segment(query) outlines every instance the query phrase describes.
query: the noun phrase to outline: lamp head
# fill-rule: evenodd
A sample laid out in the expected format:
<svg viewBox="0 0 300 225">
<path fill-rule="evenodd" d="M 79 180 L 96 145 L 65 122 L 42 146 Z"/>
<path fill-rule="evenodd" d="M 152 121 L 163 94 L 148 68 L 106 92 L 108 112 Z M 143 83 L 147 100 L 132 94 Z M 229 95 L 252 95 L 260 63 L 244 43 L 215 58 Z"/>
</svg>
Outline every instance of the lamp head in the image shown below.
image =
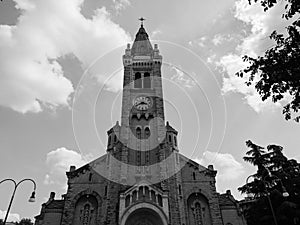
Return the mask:
<svg viewBox="0 0 300 225">
<path fill-rule="evenodd" d="M 35 202 L 35 191 L 33 191 L 29 199 L 29 202 Z"/>
<path fill-rule="evenodd" d="M 283 192 L 282 196 L 285 197 L 289 197 L 289 194 L 284 186 L 283 187 Z"/>
<path fill-rule="evenodd" d="M 289 193 L 287 192 L 283 192 L 283 197 L 289 197 Z"/>
</svg>

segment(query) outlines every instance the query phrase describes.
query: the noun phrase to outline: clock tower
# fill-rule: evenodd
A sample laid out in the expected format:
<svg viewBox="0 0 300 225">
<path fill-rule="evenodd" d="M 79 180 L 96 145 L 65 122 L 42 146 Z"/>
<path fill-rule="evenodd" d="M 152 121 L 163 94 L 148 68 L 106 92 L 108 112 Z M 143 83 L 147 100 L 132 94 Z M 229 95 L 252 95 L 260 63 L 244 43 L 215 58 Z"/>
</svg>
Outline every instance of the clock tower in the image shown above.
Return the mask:
<svg viewBox="0 0 300 225">
<path fill-rule="evenodd" d="M 55 193 L 51 193 L 48 201 L 42 205 L 41 213 L 36 218 L 35 225 L 160 225 L 211 225 L 244 224 L 237 203 L 229 191 L 220 195 L 216 190 L 216 172 L 212 165 L 205 167 L 179 153 L 177 138 L 177 131 L 165 121 L 163 92 L 162 85 L 162 57 L 156 44 L 152 45 L 143 25 L 143 18 L 141 18 L 142 23 L 136 35 L 133 45 L 128 44 L 123 57 L 124 73 L 121 118 L 121 123 L 117 122 L 112 128 L 107 131 L 108 137 L 106 154 L 79 168 L 72 165 L 67 173 L 68 183 L 68 189 L 61 200 L 55 198 Z"/>
<path fill-rule="evenodd" d="M 112 155 L 114 159 L 118 160 L 125 164 L 121 168 L 121 181 L 132 184 L 144 179 L 160 181 L 163 175 L 161 165 L 158 164 L 170 155 L 173 151 L 168 148 L 164 148 L 165 144 L 173 145 L 175 151 L 177 148 L 177 132 L 168 125 L 166 127 L 165 120 L 161 70 L 162 64 L 162 60 L 157 43 L 152 46 L 147 33 L 142 23 L 135 37 L 133 45 L 128 44 L 123 57 L 124 74 L 121 119 L 121 125 L 118 124 L 108 132 L 108 154 Z M 111 140 L 116 139 L 122 144 L 122 148 L 117 147 L 117 143 Z"/>
</svg>

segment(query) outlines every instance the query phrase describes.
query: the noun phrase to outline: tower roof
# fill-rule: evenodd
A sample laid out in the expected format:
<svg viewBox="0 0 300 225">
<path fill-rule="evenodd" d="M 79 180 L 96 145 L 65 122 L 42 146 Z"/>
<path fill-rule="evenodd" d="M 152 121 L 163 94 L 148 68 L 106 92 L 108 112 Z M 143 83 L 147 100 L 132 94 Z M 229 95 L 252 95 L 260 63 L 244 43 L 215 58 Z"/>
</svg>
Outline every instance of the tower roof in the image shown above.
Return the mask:
<svg viewBox="0 0 300 225">
<path fill-rule="evenodd" d="M 138 41 L 149 40 L 148 35 L 146 31 L 143 26 L 142 24 L 141 27 L 139 29 L 138 33 L 136 35 L 135 41 Z"/>
<path fill-rule="evenodd" d="M 141 26 L 138 31 L 135 38 L 131 51 L 133 55 L 146 56 L 151 55 L 153 51 L 153 48 L 149 39 L 149 37 L 142 23 Z"/>
</svg>

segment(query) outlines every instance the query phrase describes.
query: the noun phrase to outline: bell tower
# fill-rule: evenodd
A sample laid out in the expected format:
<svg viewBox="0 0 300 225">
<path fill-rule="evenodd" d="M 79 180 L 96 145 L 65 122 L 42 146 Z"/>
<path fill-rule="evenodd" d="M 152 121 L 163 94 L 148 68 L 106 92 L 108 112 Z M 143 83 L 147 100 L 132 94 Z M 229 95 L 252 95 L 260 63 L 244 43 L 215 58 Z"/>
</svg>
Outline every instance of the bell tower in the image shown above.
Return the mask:
<svg viewBox="0 0 300 225">
<path fill-rule="evenodd" d="M 145 165 L 156 162 L 147 152 L 155 149 L 163 140 L 165 136 L 165 124 L 162 83 L 161 74 L 162 57 L 159 53 L 158 45 L 156 43 L 153 48 L 147 33 L 142 23 L 137 33 L 132 48 L 129 43 L 123 57 L 124 72 L 123 91 L 122 108 L 121 125 L 127 131 L 122 134 L 123 142 L 131 149 L 137 150 L 135 158 L 137 165 Z"/>
<path fill-rule="evenodd" d="M 123 57 L 124 72 L 121 117 L 121 124 L 117 123 L 112 129 L 108 131 L 108 147 L 107 152 L 122 163 L 120 180 L 125 180 L 133 177 L 128 174 L 134 174 L 135 179 L 138 178 L 149 180 L 161 180 L 161 177 L 165 177 L 163 170 L 158 164 L 168 157 L 174 151 L 178 151 L 177 144 L 177 131 L 172 128 L 165 120 L 163 91 L 162 84 L 162 58 L 157 44 L 152 45 L 143 24 L 143 18 L 141 18 L 141 25 L 136 35 L 132 46 L 128 44 Z"/>
</svg>

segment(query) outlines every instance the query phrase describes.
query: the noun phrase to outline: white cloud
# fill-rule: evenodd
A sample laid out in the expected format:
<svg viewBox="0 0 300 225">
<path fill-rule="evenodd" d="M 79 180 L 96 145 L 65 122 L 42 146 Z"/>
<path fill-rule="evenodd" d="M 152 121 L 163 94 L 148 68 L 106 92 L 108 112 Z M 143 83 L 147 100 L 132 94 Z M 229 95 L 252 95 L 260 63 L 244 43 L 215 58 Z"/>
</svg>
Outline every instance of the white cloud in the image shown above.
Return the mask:
<svg viewBox="0 0 300 225">
<path fill-rule="evenodd" d="M 198 46 L 202 48 L 204 48 L 206 46 L 208 39 L 208 37 L 207 36 L 203 36 L 199 38 L 198 38 L 195 40 L 190 41 L 187 43 L 191 46 L 197 45 Z"/>
<path fill-rule="evenodd" d="M 248 76 L 241 78 L 234 74 L 241 69 L 246 67 L 247 63 L 243 61 L 241 57 L 234 54 L 230 54 L 221 58 L 217 65 L 222 68 L 224 73 L 222 91 L 223 94 L 227 94 L 232 92 L 235 93 L 241 93 L 244 97 L 245 100 L 249 106 L 258 113 L 264 110 L 273 109 L 281 105 L 278 103 L 275 104 L 269 99 L 262 101 L 254 86 L 253 85 L 249 86 L 246 85 L 245 82 L 248 78 Z"/>
<path fill-rule="evenodd" d="M 223 43 L 225 39 L 225 36 L 223 35 L 218 34 L 214 36 L 212 40 L 213 44 L 217 46 Z"/>
<path fill-rule="evenodd" d="M 121 91 L 123 87 L 123 85 L 122 80 L 123 82 L 124 69 L 122 69 L 117 72 L 109 77 L 108 77 L 104 75 L 96 75 L 96 77 L 97 81 L 104 84 L 104 89 L 115 93 Z"/>
<path fill-rule="evenodd" d="M 20 221 L 20 215 L 16 213 L 9 213 L 8 217 L 7 222 L 15 222 Z M 4 220 L 7 211 L 4 211 L 0 210 L 0 219 Z"/>
<path fill-rule="evenodd" d="M 159 37 L 162 33 L 162 31 L 158 29 L 157 29 L 153 31 L 150 36 L 152 38 L 150 39 L 155 39 Z"/>
<path fill-rule="evenodd" d="M 236 48 L 233 53 L 230 53 L 220 58 L 219 62 L 215 63 L 223 70 L 224 77 L 223 78 L 223 85 L 222 90 L 224 94 L 232 92 L 241 93 L 248 104 L 257 112 L 261 112 L 265 110 L 273 109 L 281 105 L 279 103 L 275 104 L 271 102 L 271 100 L 262 101 L 259 95 L 255 90 L 254 86 L 247 87 L 245 83 L 248 79 L 247 75 L 242 78 L 235 76 L 235 73 L 247 66 L 247 63 L 243 62 L 242 58 L 245 54 L 254 57 L 264 54 L 264 51 L 274 45 L 274 42 L 269 39 L 269 36 L 274 29 L 280 32 L 284 32 L 284 27 L 286 27 L 289 22 L 280 17 L 284 10 L 284 4 L 278 4 L 265 13 L 262 7 L 258 4 L 249 5 L 247 0 L 240 0 L 235 3 L 235 17 L 251 27 L 250 33 L 242 41 Z M 222 41 L 217 36 L 213 43 L 218 44 Z"/>
<path fill-rule="evenodd" d="M 212 42 L 215 46 L 219 46 L 220 45 L 225 43 L 223 42 L 228 42 L 233 41 L 238 38 L 233 36 L 235 35 L 226 34 L 228 35 L 219 34 L 217 34 L 213 37 Z"/>
<path fill-rule="evenodd" d="M 94 59 L 116 47 L 126 43 L 130 38 L 128 34 L 120 27 L 111 21 L 109 13 L 103 8 L 96 10 L 94 16 L 90 19 L 85 18 L 80 11 L 83 0 L 39 1 L 25 0 L 15 0 L 17 8 L 22 9 L 18 22 L 15 26 L 0 25 L 0 88 L 1 92 L 0 101 L 0 105 L 5 106 L 22 113 L 31 112 L 38 112 L 42 111 L 44 106 L 56 107 L 60 105 L 68 105 L 70 95 L 74 90 L 71 82 L 64 76 L 64 72 L 57 60 L 60 57 L 70 54 L 75 55 L 80 61 L 84 69 L 88 67 Z M 124 1 L 117 1 L 125 3 Z"/>
<path fill-rule="evenodd" d="M 187 88 L 191 88 L 195 86 L 196 84 L 192 79 L 188 77 L 188 75 L 178 68 L 173 66 L 172 69 L 172 71 L 176 72 L 174 74 L 171 78 L 171 80 L 172 80 Z"/>
<path fill-rule="evenodd" d="M 57 184 L 63 187 L 67 186 L 66 185 L 66 173 L 69 169 L 69 167 L 73 165 L 77 167 L 78 168 L 86 164 L 92 159 L 91 155 L 84 156 L 77 152 L 73 150 L 69 150 L 63 147 L 52 151 L 47 154 L 46 163 L 49 169 L 49 173 L 45 175 L 44 183 L 48 185 L 51 184 Z"/>
<path fill-rule="evenodd" d="M 113 0 L 115 9 L 117 12 L 118 13 L 122 10 L 123 10 L 127 7 L 131 5 L 130 1 L 128 0 Z"/>
<path fill-rule="evenodd" d="M 227 153 L 219 153 L 215 152 L 205 151 L 201 159 L 195 159 L 195 161 L 202 165 L 207 166 L 212 164 L 214 167 L 218 172 L 217 179 L 218 179 L 222 181 L 235 180 L 239 178 L 244 172 L 244 168 L 241 163 L 238 162 L 231 154 Z"/>
</svg>

